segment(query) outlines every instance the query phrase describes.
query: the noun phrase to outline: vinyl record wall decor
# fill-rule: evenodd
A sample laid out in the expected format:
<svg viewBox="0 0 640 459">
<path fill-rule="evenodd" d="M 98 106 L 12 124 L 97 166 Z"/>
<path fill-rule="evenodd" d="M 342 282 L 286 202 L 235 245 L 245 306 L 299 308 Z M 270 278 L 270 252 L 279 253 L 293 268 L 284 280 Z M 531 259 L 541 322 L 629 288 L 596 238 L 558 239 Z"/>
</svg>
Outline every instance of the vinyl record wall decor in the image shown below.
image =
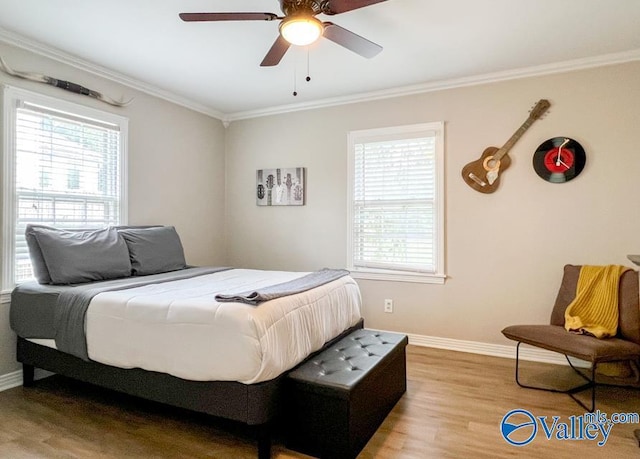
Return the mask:
<svg viewBox="0 0 640 459">
<path fill-rule="evenodd" d="M 554 137 L 543 142 L 535 151 L 533 157 L 533 167 L 535 171 L 542 179 L 551 183 L 565 183 L 575 178 L 581 173 L 585 166 L 586 162 L 586 154 L 584 149 L 576 140 L 566 137 Z"/>
<path fill-rule="evenodd" d="M 259 206 L 299 206 L 305 204 L 305 184 L 306 168 L 300 167 L 296 168 L 259 169 L 256 173 L 256 204 Z"/>
</svg>

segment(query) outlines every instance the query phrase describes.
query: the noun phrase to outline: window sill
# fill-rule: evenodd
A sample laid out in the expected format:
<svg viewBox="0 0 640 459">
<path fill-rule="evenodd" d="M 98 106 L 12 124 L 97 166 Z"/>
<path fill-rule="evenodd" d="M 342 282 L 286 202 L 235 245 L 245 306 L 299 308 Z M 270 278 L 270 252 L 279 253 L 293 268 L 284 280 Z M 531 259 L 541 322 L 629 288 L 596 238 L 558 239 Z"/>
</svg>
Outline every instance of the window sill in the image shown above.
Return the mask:
<svg viewBox="0 0 640 459">
<path fill-rule="evenodd" d="M 444 284 L 446 279 L 446 275 L 436 274 L 425 274 L 403 273 L 392 273 L 361 270 L 354 270 L 356 269 L 350 271 L 350 275 L 355 279 L 378 280 L 400 282 L 422 283 L 429 284 Z"/>
</svg>

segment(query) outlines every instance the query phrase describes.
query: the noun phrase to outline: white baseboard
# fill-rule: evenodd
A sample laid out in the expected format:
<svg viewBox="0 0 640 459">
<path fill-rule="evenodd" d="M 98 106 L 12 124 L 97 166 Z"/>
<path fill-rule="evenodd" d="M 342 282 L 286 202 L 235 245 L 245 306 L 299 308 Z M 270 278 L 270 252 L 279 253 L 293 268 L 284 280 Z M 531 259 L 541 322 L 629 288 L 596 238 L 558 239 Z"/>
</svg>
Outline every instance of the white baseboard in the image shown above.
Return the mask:
<svg viewBox="0 0 640 459">
<path fill-rule="evenodd" d="M 515 359 L 516 354 L 516 346 L 494 344 L 454 339 L 411 334 L 407 334 L 410 344 L 418 346 L 428 347 L 477 354 L 513 359 Z M 541 349 L 528 346 L 521 346 L 520 351 L 520 359 L 523 360 L 554 364 L 568 365 L 565 357 L 561 354 Z M 576 366 L 581 367 L 589 367 L 588 363 L 583 361 L 572 359 L 572 363 Z"/>
<path fill-rule="evenodd" d="M 23 385 L 23 377 L 22 370 L 18 370 L 4 375 L 0 375 L 0 392 L 6 390 Z M 35 369 L 34 376 L 34 380 L 39 380 L 45 378 L 54 374 L 54 373 L 45 370 L 39 369 Z"/>
<path fill-rule="evenodd" d="M 0 375 L 0 391 L 8 390 L 9 389 L 22 385 L 23 378 L 22 377 L 22 371 L 18 370 L 4 375 Z"/>
</svg>

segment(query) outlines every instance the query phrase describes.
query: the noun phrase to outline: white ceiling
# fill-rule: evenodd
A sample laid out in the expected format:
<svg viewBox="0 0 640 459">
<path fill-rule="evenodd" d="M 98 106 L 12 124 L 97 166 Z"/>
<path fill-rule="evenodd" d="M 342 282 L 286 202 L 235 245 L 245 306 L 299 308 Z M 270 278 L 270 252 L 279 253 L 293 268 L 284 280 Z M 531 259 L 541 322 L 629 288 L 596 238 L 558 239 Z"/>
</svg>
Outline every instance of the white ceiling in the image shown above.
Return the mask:
<svg viewBox="0 0 640 459">
<path fill-rule="evenodd" d="M 550 70 L 610 62 L 640 59 L 640 0 L 392 0 L 331 17 L 320 16 L 384 46 L 383 52 L 369 61 L 325 39 L 313 44 L 309 51 L 292 47 L 277 67 L 263 68 L 258 66 L 278 34 L 278 21 L 186 23 L 177 18 L 180 12 L 280 12 L 278 0 L 118 0 L 98 1 L 76 0 L 0 0 L 0 26 L 6 36 L 24 38 L 26 43 L 39 43 L 63 56 L 100 68 L 203 107 L 211 113 L 232 119 L 279 108 L 301 106 L 397 92 L 403 88 L 423 88 L 510 75 L 526 74 L 527 69 Z M 307 83 L 307 55 L 312 81 Z M 299 95 L 293 98 L 294 80 Z M 39 69 L 20 69 L 34 72 Z"/>
</svg>

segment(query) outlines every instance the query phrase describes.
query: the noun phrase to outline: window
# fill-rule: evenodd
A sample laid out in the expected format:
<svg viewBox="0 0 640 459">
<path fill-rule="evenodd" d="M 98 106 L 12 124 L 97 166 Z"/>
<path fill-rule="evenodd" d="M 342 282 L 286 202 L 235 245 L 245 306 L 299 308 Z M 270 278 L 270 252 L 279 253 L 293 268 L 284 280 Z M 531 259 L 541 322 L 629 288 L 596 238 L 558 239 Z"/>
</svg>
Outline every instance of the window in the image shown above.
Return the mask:
<svg viewBox="0 0 640 459">
<path fill-rule="evenodd" d="M 127 119 L 119 116 L 14 88 L 4 88 L 4 111 L 3 208 L 3 289 L 10 289 L 14 284 L 33 278 L 24 233 L 27 223 L 36 223 L 65 228 L 96 228 L 124 223 L 126 212 L 126 161 Z"/>
<path fill-rule="evenodd" d="M 443 184 L 444 172 L 443 146 L 444 124 L 440 122 L 425 124 L 350 132 L 349 137 L 349 178 L 348 265 L 354 277 L 376 279 L 437 283 L 444 283 L 444 213 L 443 208 L 444 188 Z"/>
</svg>

